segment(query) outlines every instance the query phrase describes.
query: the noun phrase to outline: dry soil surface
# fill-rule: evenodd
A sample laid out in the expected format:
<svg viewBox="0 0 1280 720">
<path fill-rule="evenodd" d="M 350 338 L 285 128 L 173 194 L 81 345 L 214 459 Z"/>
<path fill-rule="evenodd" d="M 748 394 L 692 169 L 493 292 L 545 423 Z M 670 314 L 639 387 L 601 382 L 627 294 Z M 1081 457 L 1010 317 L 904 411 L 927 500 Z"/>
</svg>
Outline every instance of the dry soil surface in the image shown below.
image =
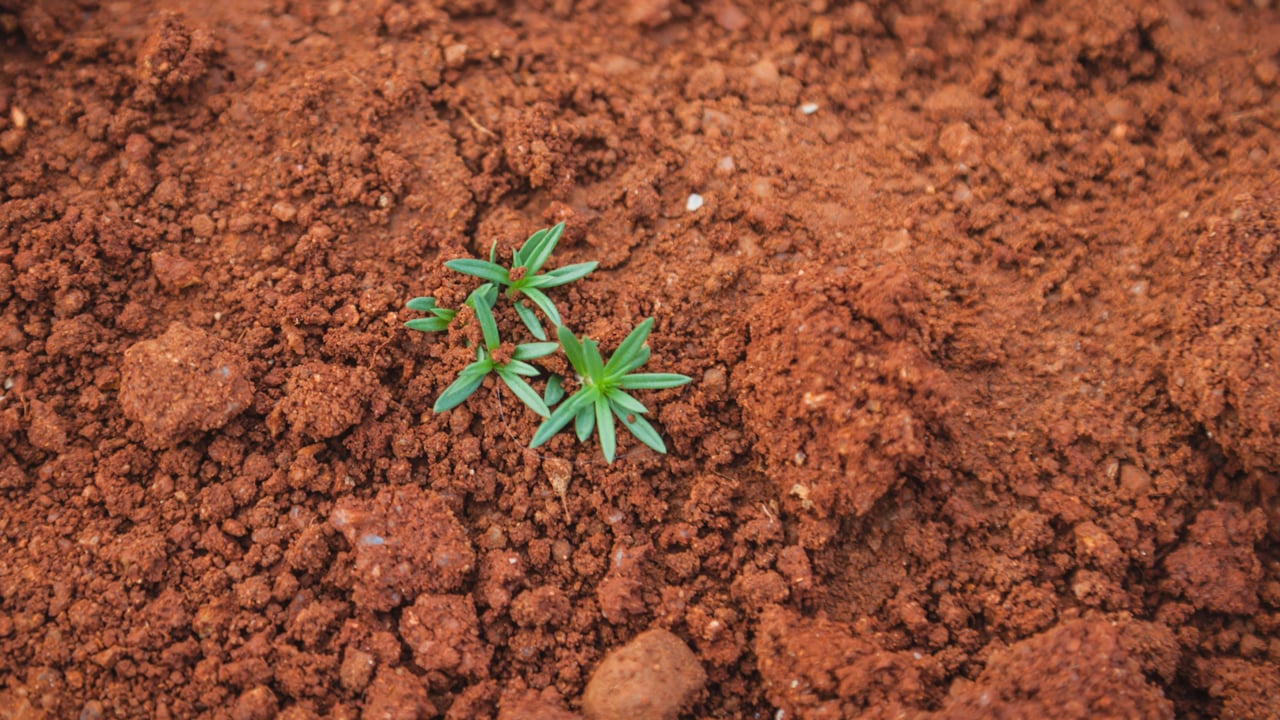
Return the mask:
<svg viewBox="0 0 1280 720">
<path fill-rule="evenodd" d="M 0 0 L 0 718 L 606 717 L 624 696 L 673 699 L 645 717 L 779 718 L 1280 718 L 1280 11 L 1273 0 L 905 0 L 901 2 L 706 0 L 222 0 L 214 3 Z M 567 432 L 530 451 L 536 416 L 491 379 L 461 408 L 435 415 L 431 404 L 467 360 L 445 335 L 406 331 L 406 299 L 430 294 L 455 307 L 471 285 L 441 262 L 515 248 L 535 228 L 567 222 L 554 264 L 599 260 L 593 275 L 551 293 L 567 322 L 611 351 L 643 317 L 656 317 L 648 370 L 691 375 L 686 388 L 638 392 L 671 451 L 664 457 L 625 436 L 614 464 Z"/>
</svg>

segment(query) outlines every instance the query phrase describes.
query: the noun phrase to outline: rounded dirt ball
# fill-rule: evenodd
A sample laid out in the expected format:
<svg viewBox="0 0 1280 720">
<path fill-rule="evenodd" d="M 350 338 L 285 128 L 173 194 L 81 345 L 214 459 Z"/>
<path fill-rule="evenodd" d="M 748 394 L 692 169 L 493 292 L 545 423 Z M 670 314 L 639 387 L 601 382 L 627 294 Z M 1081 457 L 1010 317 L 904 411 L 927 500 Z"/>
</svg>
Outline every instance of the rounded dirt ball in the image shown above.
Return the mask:
<svg viewBox="0 0 1280 720">
<path fill-rule="evenodd" d="M 627 644 L 607 655 L 594 672 L 584 692 L 582 707 L 584 715 L 591 720 L 674 720 L 683 708 L 706 685 L 707 675 L 693 652 L 681 639 L 665 629 L 653 629 L 640 634 Z"/>
</svg>

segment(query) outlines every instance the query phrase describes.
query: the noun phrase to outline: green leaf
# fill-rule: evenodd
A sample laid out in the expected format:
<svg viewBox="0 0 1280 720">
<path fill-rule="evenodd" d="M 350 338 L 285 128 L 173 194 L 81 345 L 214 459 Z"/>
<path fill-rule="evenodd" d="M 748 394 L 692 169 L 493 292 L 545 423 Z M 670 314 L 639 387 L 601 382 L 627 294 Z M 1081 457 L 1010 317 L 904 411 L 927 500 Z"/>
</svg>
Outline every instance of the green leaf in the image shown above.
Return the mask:
<svg viewBox="0 0 1280 720">
<path fill-rule="evenodd" d="M 452 321 L 456 316 L 458 311 L 445 308 L 437 307 L 429 311 L 438 318 L 448 321 Z"/>
<path fill-rule="evenodd" d="M 521 320 L 535 338 L 539 340 L 547 340 L 547 335 L 540 322 L 531 308 L 521 299 L 517 299 L 513 304 L 517 314 Z"/>
<path fill-rule="evenodd" d="M 545 418 L 550 417 L 550 411 L 542 399 L 532 387 L 518 375 L 509 368 L 499 368 L 495 370 L 503 381 L 524 404 L 539 415 Z"/>
<path fill-rule="evenodd" d="M 488 350 L 495 350 L 501 342 L 495 318 L 492 311 L 492 300 L 487 297 L 488 293 L 478 291 L 473 294 L 474 299 L 473 306 L 476 316 L 480 324 L 485 341 L 485 345 Z"/>
<path fill-rule="evenodd" d="M 637 414 L 644 414 L 648 413 L 648 409 L 641 403 L 623 390 L 616 387 L 607 392 L 608 399 L 618 408 L 626 412 Z"/>
<path fill-rule="evenodd" d="M 555 269 L 546 273 L 534 276 L 528 281 L 528 286 L 538 288 L 546 288 L 562 286 L 586 276 L 598 266 L 598 262 L 591 262 L 575 264 Z"/>
<path fill-rule="evenodd" d="M 491 246 L 491 249 L 489 255 L 489 262 L 496 265 L 496 249 L 498 242 L 495 238 Z"/>
<path fill-rule="evenodd" d="M 550 231 L 550 228 L 543 228 L 530 235 L 519 249 L 513 254 L 513 267 L 525 265 L 525 259 L 531 256 L 532 253 L 536 252 L 537 248 Z"/>
<path fill-rule="evenodd" d="M 554 325 L 559 326 L 564 324 L 554 304 L 541 290 L 533 287 L 525 287 L 520 291 L 541 310 Z"/>
<path fill-rule="evenodd" d="M 643 365 L 647 362 L 651 354 L 650 348 L 646 345 L 641 347 L 637 354 L 631 361 L 619 364 L 611 371 L 606 370 L 606 378 L 610 381 L 615 381 Z"/>
<path fill-rule="evenodd" d="M 595 400 L 595 412 L 597 429 L 602 449 L 607 462 L 611 464 L 616 456 L 616 435 L 612 412 L 608 400 L 603 396 L 598 396 Z"/>
<path fill-rule="evenodd" d="M 667 450 L 664 442 L 659 434 L 645 418 L 637 414 L 622 411 L 615 403 L 613 409 L 618 418 L 622 421 L 623 426 L 627 428 L 630 433 L 646 445 L 661 454 L 666 454 Z"/>
<path fill-rule="evenodd" d="M 537 343 L 528 343 L 517 345 L 512 356 L 514 360 L 531 360 L 547 356 L 556 351 L 560 347 L 559 343 L 553 342 L 539 342 Z"/>
<path fill-rule="evenodd" d="M 589 406 L 595 394 L 586 387 L 577 392 L 555 410 L 538 428 L 530 444 L 530 448 L 535 448 L 545 443 L 574 418 L 580 407 Z"/>
<path fill-rule="evenodd" d="M 581 344 L 571 331 L 562 325 L 557 328 L 558 337 L 567 357 L 577 373 L 582 377 L 587 377 L 587 369 L 584 350 Z"/>
<path fill-rule="evenodd" d="M 482 298 L 491 308 L 496 306 L 498 295 L 498 287 L 493 283 L 484 283 L 478 287 L 473 291 L 472 295 Z"/>
<path fill-rule="evenodd" d="M 615 351 L 605 367 L 605 374 L 610 375 L 619 367 L 633 361 L 638 355 L 650 333 L 654 322 L 654 318 L 648 318 L 633 329 Z"/>
<path fill-rule="evenodd" d="M 450 321 L 446 319 L 438 317 L 432 317 L 430 318 L 419 318 L 407 321 L 404 324 L 406 328 L 423 332 L 436 332 L 446 330 Z"/>
<path fill-rule="evenodd" d="M 511 369 L 515 374 L 526 377 L 537 377 L 541 372 L 534 366 L 522 361 L 514 359 L 504 366 Z"/>
<path fill-rule="evenodd" d="M 525 266 L 529 274 L 536 274 L 550 257 L 562 235 L 566 224 L 562 222 L 547 230 L 546 234 L 538 243 L 535 249 L 530 253 L 524 253 Z"/>
<path fill-rule="evenodd" d="M 495 263 L 476 259 L 455 259 L 445 263 L 446 267 L 457 272 L 477 277 L 504 285 L 511 285 L 508 271 Z"/>
<path fill-rule="evenodd" d="M 591 379 L 593 383 L 600 384 L 604 379 L 604 364 L 596 342 L 588 339 L 583 341 L 584 356 L 587 373 L 587 377 Z"/>
<path fill-rule="evenodd" d="M 416 297 L 410 300 L 406 304 L 406 308 L 412 310 L 423 312 L 430 312 L 437 308 L 436 302 L 434 297 Z"/>
<path fill-rule="evenodd" d="M 548 379 L 544 393 L 544 399 L 547 405 L 551 406 L 556 404 L 564 397 L 563 378 L 557 375 L 553 375 Z"/>
<path fill-rule="evenodd" d="M 575 418 L 575 430 L 577 437 L 580 442 L 584 442 L 590 437 L 595 425 L 595 410 L 593 405 L 584 405 L 578 412 Z"/>
<path fill-rule="evenodd" d="M 482 360 L 469 365 L 460 372 L 458 378 L 448 387 L 441 394 L 433 407 L 433 411 L 438 413 L 454 408 L 465 400 L 479 387 L 492 367 L 491 363 Z"/>
<path fill-rule="evenodd" d="M 617 386 L 626 389 L 660 389 L 676 387 L 689 383 L 691 378 L 679 374 L 659 373 L 640 373 L 625 376 L 618 380 Z"/>
</svg>

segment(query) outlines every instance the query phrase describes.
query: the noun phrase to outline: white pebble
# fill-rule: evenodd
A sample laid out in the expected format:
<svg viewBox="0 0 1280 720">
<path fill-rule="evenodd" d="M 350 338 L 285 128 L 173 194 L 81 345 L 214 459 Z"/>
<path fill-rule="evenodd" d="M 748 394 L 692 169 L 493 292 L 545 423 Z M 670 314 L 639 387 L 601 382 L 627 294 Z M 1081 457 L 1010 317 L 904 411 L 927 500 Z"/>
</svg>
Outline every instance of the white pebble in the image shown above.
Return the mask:
<svg viewBox="0 0 1280 720">
<path fill-rule="evenodd" d="M 702 196 L 696 193 L 691 193 L 688 198 L 686 204 L 686 209 L 688 212 L 692 212 L 696 211 L 702 207 L 704 203 L 704 200 Z"/>
<path fill-rule="evenodd" d="M 800 106 L 800 111 L 806 115 L 810 115 L 814 113 L 819 109 L 819 105 L 817 103 L 809 102 L 810 103 L 805 103 Z"/>
</svg>

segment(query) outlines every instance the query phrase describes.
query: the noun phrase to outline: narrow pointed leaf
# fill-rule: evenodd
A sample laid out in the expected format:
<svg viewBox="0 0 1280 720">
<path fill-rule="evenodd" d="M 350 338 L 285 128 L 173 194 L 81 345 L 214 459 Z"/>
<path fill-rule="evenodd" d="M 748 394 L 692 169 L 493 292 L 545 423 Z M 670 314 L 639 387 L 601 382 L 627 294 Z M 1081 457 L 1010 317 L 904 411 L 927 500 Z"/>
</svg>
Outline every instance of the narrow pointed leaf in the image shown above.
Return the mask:
<svg viewBox="0 0 1280 720">
<path fill-rule="evenodd" d="M 589 439 L 595 426 L 595 410 L 593 405 L 587 405 L 578 410 L 575 420 L 575 430 L 577 437 L 580 442 L 584 442 Z"/>
<path fill-rule="evenodd" d="M 493 283 L 484 283 L 473 291 L 473 294 L 483 299 L 491 308 L 497 305 L 498 293 L 498 286 Z"/>
<path fill-rule="evenodd" d="M 622 377 L 618 382 L 618 387 L 629 389 L 660 389 L 676 387 L 689 383 L 691 378 L 679 374 L 659 373 L 639 373 Z"/>
<path fill-rule="evenodd" d="M 531 308 L 521 299 L 517 299 L 513 304 L 519 318 L 537 340 L 547 340 L 547 335 L 542 325 Z"/>
<path fill-rule="evenodd" d="M 658 433 L 646 419 L 638 414 L 623 411 L 614 403 L 614 412 L 631 434 L 652 449 L 661 454 L 666 454 L 667 450 L 664 441 Z"/>
<path fill-rule="evenodd" d="M 505 367 L 511 369 L 515 374 L 526 377 L 535 377 L 540 374 L 539 370 L 534 366 L 519 360 L 511 360 Z"/>
<path fill-rule="evenodd" d="M 558 407 L 538 428 L 530 444 L 530 448 L 535 448 L 545 443 L 574 418 L 580 407 L 589 406 L 593 395 L 584 389 L 576 393 Z"/>
<path fill-rule="evenodd" d="M 648 413 L 648 409 L 641 403 L 623 390 L 615 387 L 609 391 L 608 396 L 609 400 L 619 409 L 626 412 L 638 414 L 644 414 Z"/>
<path fill-rule="evenodd" d="M 513 267 L 525 265 L 525 260 L 538 250 L 537 249 L 550 230 L 550 228 L 543 228 L 531 234 L 517 251 L 513 257 L 515 261 Z"/>
<path fill-rule="evenodd" d="M 429 318 L 419 318 L 408 321 L 404 323 L 406 328 L 423 332 L 436 332 L 446 330 L 450 321 L 439 317 L 431 317 Z"/>
<path fill-rule="evenodd" d="M 572 282 L 588 275 L 598 266 L 598 262 L 591 262 L 575 264 L 563 267 L 532 277 L 529 282 L 529 287 L 543 288 L 558 287 Z"/>
<path fill-rule="evenodd" d="M 521 290 L 547 317 L 554 325 L 559 326 L 564 324 L 561 317 L 553 302 L 539 289 L 532 287 L 526 287 Z"/>
<path fill-rule="evenodd" d="M 606 375 L 610 374 L 618 367 L 635 359 L 648 337 L 654 322 L 653 318 L 648 318 L 633 329 L 615 351 L 606 365 L 605 370 Z"/>
<path fill-rule="evenodd" d="M 490 350 L 496 349 L 500 343 L 496 320 L 492 312 L 492 301 L 483 293 L 477 293 L 475 297 L 474 310 L 481 327 L 485 342 L 485 347 Z"/>
<path fill-rule="evenodd" d="M 583 343 L 584 355 L 587 372 L 587 376 L 594 382 L 598 383 L 604 379 L 604 364 L 596 342 L 592 340 L 585 340 Z"/>
<path fill-rule="evenodd" d="M 616 435 L 612 412 L 609 404 L 605 397 L 599 395 L 595 400 L 594 405 L 598 435 L 600 439 L 601 447 L 607 462 L 611 464 L 616 454 Z"/>
<path fill-rule="evenodd" d="M 525 266 L 530 274 L 537 273 L 553 252 L 564 231 L 565 223 L 561 222 L 549 229 L 546 234 L 539 242 L 534 252 L 524 254 Z"/>
<path fill-rule="evenodd" d="M 517 360 L 529 360 L 544 357 L 556 351 L 560 347 L 559 343 L 553 342 L 540 342 L 536 343 L 528 343 L 517 345 L 513 353 L 513 358 Z"/>
<path fill-rule="evenodd" d="M 453 408 L 460 404 L 478 388 L 489 371 L 491 367 L 486 361 L 477 361 L 463 369 L 456 380 L 442 392 L 433 407 L 433 411 L 439 413 Z"/>
<path fill-rule="evenodd" d="M 446 262 L 445 266 L 454 271 L 488 280 L 500 284 L 507 285 L 511 282 L 507 271 L 495 263 L 477 259 L 457 259 Z"/>
<path fill-rule="evenodd" d="M 495 239 L 491 246 L 491 249 L 489 255 L 489 262 L 496 265 L 496 250 L 498 241 Z"/>
<path fill-rule="evenodd" d="M 434 297 L 416 297 L 410 300 L 406 304 L 406 308 L 412 310 L 423 312 L 430 312 L 437 308 L 436 302 Z"/>
<path fill-rule="evenodd" d="M 611 381 L 619 379 L 647 362 L 651 354 L 650 348 L 646 345 L 641 347 L 634 358 L 627 362 L 621 363 L 612 370 L 606 370 L 606 378 Z"/>
<path fill-rule="evenodd" d="M 507 368 L 501 368 L 496 371 L 500 378 L 523 403 L 537 414 L 545 418 L 550 417 L 550 412 L 543 400 L 529 384 L 518 375 Z"/>
<path fill-rule="evenodd" d="M 450 321 L 456 317 L 458 311 L 446 308 L 436 307 L 429 311 L 438 318 Z"/>
<path fill-rule="evenodd" d="M 573 333 L 563 326 L 559 326 L 556 332 L 567 357 L 577 373 L 584 378 L 587 376 L 587 367 L 583 347 Z"/>
<path fill-rule="evenodd" d="M 558 403 L 564 396 L 563 379 L 557 375 L 553 375 L 548 379 L 544 393 L 544 400 L 549 407 Z"/>
</svg>

